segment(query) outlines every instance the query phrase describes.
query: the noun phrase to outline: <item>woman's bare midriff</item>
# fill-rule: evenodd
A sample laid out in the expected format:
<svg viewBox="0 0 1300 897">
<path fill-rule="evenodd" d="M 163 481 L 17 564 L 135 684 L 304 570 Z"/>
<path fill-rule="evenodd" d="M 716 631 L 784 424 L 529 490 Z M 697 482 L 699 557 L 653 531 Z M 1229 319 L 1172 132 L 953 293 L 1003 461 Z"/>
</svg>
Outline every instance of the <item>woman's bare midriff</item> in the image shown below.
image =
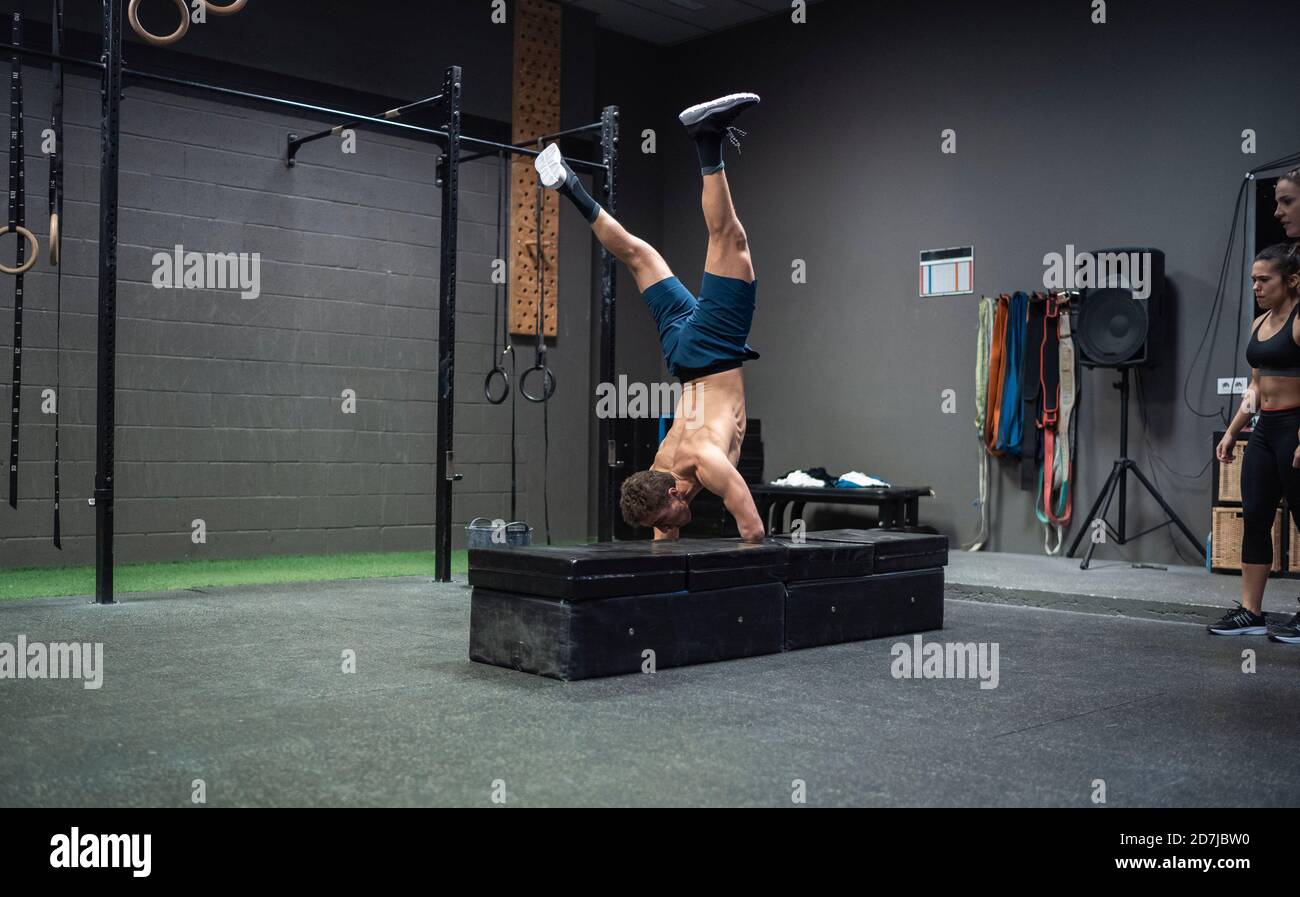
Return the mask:
<svg viewBox="0 0 1300 897">
<path fill-rule="evenodd" d="M 1260 409 L 1265 411 L 1282 410 L 1300 407 L 1300 377 L 1260 376 L 1258 380 L 1259 402 Z"/>
</svg>

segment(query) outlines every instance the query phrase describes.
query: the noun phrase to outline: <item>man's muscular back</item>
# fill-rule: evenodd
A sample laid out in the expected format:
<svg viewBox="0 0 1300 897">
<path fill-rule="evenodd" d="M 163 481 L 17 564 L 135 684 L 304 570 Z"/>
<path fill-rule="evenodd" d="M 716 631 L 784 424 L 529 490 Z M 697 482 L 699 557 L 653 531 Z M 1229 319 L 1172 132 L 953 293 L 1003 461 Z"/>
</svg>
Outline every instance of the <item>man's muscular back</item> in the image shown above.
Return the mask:
<svg viewBox="0 0 1300 897">
<path fill-rule="evenodd" d="M 764 524 L 758 515 L 748 487 L 736 468 L 747 425 L 742 369 L 737 368 L 706 376 L 683 384 L 681 400 L 672 426 L 659 448 L 651 468 L 671 473 L 689 503 L 703 488 L 719 496 L 737 522 L 741 537 L 747 541 L 761 541 L 765 535 Z M 655 538 L 677 538 L 677 529 L 655 529 Z"/>
</svg>

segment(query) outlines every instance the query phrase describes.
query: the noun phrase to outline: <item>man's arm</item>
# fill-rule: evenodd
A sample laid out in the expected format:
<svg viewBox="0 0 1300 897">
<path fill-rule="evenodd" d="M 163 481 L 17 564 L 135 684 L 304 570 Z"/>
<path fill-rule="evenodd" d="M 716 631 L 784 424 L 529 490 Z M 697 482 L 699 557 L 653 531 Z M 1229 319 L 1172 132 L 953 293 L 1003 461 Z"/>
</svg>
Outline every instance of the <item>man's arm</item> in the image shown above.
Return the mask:
<svg viewBox="0 0 1300 897">
<path fill-rule="evenodd" d="M 696 461 L 696 475 L 702 486 L 722 498 L 727 509 L 735 519 L 742 539 L 748 542 L 762 542 L 765 536 L 765 526 L 758 513 L 748 485 L 720 448 L 709 445 L 701 449 Z"/>
</svg>

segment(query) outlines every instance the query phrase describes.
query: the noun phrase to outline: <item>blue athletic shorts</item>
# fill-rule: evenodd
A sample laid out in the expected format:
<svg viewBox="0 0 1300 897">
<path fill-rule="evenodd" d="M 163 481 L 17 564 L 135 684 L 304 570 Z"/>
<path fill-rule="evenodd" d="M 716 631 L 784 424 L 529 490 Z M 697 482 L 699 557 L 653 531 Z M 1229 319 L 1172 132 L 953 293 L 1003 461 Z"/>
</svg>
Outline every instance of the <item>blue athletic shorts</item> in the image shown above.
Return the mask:
<svg viewBox="0 0 1300 897">
<path fill-rule="evenodd" d="M 671 276 L 654 284 L 642 294 L 653 315 L 660 335 L 662 350 L 671 374 L 685 381 L 710 373 L 740 367 L 743 362 L 761 357 L 746 343 L 756 304 L 756 283 L 705 272 L 698 299 L 687 290 L 677 277 Z"/>
</svg>

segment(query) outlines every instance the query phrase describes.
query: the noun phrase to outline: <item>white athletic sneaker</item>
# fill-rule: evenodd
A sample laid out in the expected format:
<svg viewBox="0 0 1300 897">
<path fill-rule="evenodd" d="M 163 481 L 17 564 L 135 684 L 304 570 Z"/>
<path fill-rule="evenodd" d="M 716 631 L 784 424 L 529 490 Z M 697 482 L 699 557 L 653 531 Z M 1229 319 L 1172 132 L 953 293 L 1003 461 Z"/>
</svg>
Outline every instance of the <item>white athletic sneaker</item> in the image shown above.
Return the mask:
<svg viewBox="0 0 1300 897">
<path fill-rule="evenodd" d="M 689 129 L 713 119 L 713 122 L 707 122 L 720 130 L 725 128 L 733 118 L 746 108 L 760 102 L 760 97 L 753 93 L 736 93 L 689 107 L 679 114 L 679 121 Z"/>
<path fill-rule="evenodd" d="M 565 184 L 572 172 L 563 158 L 558 144 L 552 142 L 541 154 L 535 158 L 535 166 L 543 186 L 549 189 L 557 189 Z"/>
</svg>

